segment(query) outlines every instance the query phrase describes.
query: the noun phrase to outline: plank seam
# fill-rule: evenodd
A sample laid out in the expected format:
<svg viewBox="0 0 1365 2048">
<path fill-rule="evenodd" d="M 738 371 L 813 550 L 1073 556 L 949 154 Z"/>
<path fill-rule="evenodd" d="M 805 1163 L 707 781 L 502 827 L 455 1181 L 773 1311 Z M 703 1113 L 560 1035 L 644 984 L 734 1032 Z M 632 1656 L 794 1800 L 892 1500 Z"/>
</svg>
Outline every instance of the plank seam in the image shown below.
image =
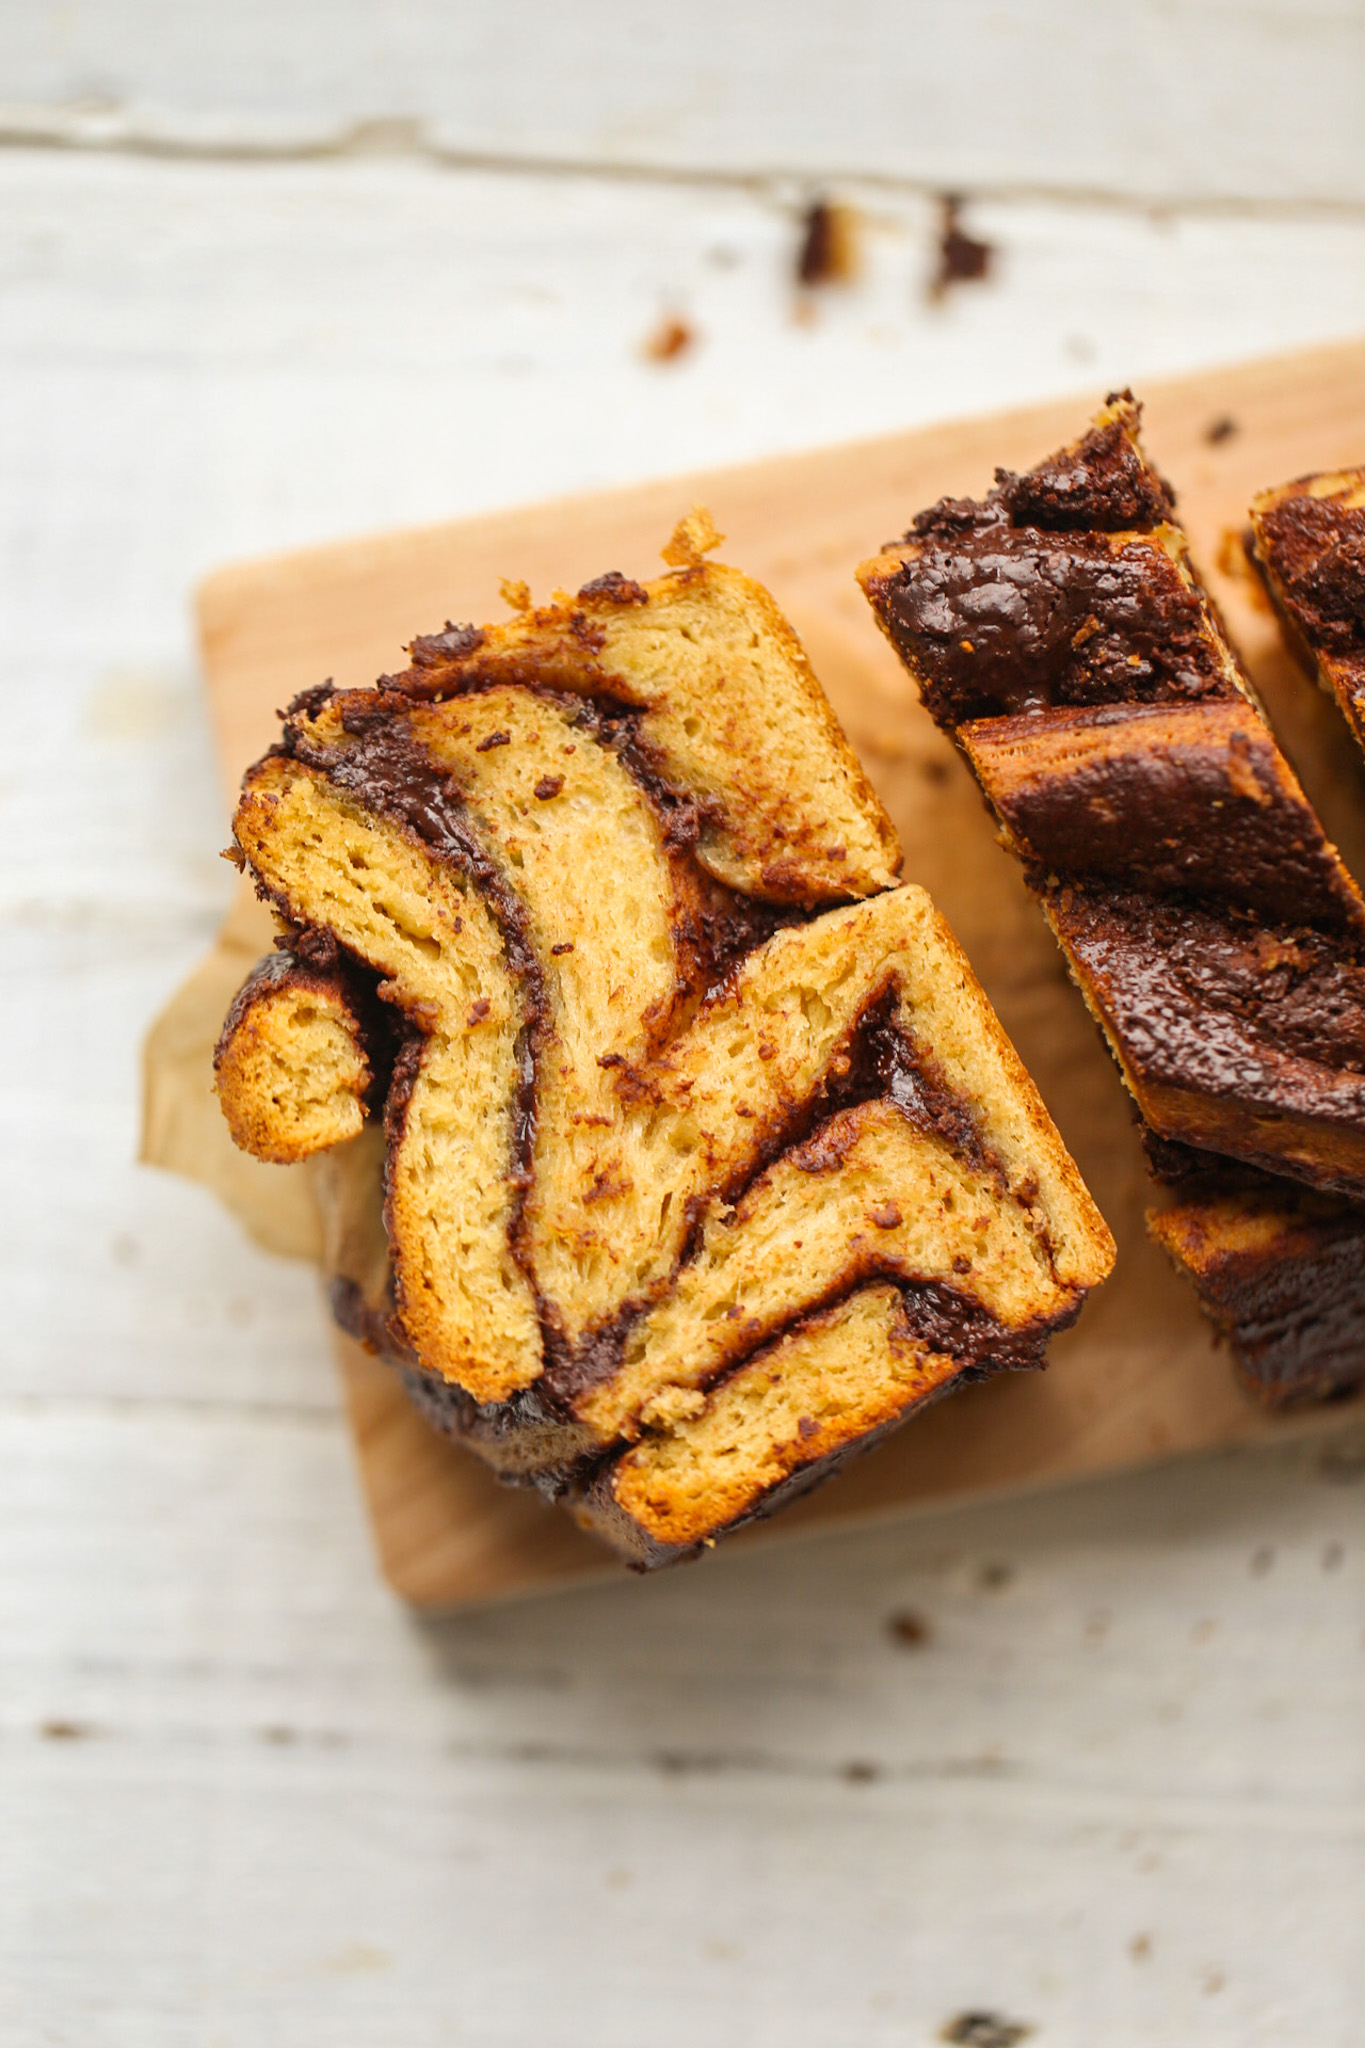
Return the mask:
<svg viewBox="0 0 1365 2048">
<path fill-rule="evenodd" d="M 745 170 L 457 148 L 432 139 L 415 119 L 362 120 L 334 133 L 296 137 L 211 136 L 149 126 L 102 111 L 98 118 L 65 109 L 10 107 L 0 112 L 0 151 L 119 156 L 143 160 L 265 167 L 375 159 L 406 161 L 443 171 L 749 194 L 786 210 L 805 203 L 814 192 L 830 187 L 857 187 L 903 197 L 937 201 L 945 197 L 945 183 L 846 165 L 801 166 L 781 165 Z M 1365 201 L 1322 195 L 1288 199 L 1226 195 L 1181 198 L 1155 192 L 1142 194 L 1105 186 L 1064 186 L 1027 182 L 1003 184 L 985 180 L 957 190 L 954 195 L 977 203 L 1037 204 L 1169 218 L 1232 218 L 1287 222 L 1319 219 L 1354 222 L 1365 219 Z"/>
</svg>

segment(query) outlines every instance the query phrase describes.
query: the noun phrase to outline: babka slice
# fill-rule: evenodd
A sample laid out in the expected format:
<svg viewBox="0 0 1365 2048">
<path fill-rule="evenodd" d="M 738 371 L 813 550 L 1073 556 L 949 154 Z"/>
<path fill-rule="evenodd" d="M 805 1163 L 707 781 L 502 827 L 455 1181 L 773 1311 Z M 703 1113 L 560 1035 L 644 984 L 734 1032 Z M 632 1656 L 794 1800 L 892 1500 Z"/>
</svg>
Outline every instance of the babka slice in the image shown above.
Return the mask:
<svg viewBox="0 0 1365 2048">
<path fill-rule="evenodd" d="M 367 691 L 313 690 L 291 706 L 279 745 L 247 774 L 235 821 L 236 842 L 296 958 L 328 948 L 393 1021 L 394 1050 L 383 1076 L 383 1133 L 334 1146 L 328 1176 L 335 1306 L 344 1323 L 398 1365 L 420 1410 L 510 1478 L 540 1483 L 642 1564 L 682 1555 L 775 1502 L 948 1386 L 995 1367 L 1040 1363 L 1047 1334 L 1071 1321 L 1113 1259 L 1109 1234 L 962 955 L 921 889 L 895 885 L 900 849 L 789 627 L 757 584 L 703 558 L 715 532 L 696 515 L 671 543 L 672 573 L 644 586 L 613 574 L 533 611 L 518 588 L 511 621 L 416 641 L 410 670 Z M 360 1068 L 327 1086 L 364 1111 L 368 1084 Z M 245 1028 L 233 1013 L 219 1068 L 227 1069 Z M 256 1126 L 238 1109 L 233 1131 L 251 1145 Z"/>
<path fill-rule="evenodd" d="M 1154 1169 L 1176 1198 L 1147 1222 L 1233 1345 L 1244 1381 L 1271 1402 L 1340 1390 L 1365 1372 L 1365 1271 L 1356 1277 L 1361 1214 L 1349 1197 L 1365 1191 L 1365 906 L 1262 717 L 1212 604 L 1193 572 L 1168 487 L 1142 455 L 1137 404 L 1128 393 L 1110 400 L 1086 436 L 1024 477 L 1002 472 L 984 501 L 945 501 L 918 517 L 905 540 L 862 568 L 859 579 L 936 720 L 958 740 L 1026 873 L 1142 1113 Z"/>
<path fill-rule="evenodd" d="M 1148 1232 L 1192 1286 L 1208 1318 L 1230 1344 L 1239 1378 L 1247 1390 L 1269 1406 L 1330 1398 L 1353 1389 L 1365 1376 L 1365 1205 L 1302 1187 L 1211 1154 L 1154 1140 L 1147 1134 L 1151 1165 L 1172 1200 L 1147 1215 Z"/>
<path fill-rule="evenodd" d="M 1365 468 L 1311 475 L 1260 494 L 1252 504 L 1249 554 L 1272 598 L 1290 645 L 1305 668 L 1337 701 L 1359 743 L 1365 748 Z"/>
<path fill-rule="evenodd" d="M 960 743 L 1017 854 L 1144 1117 L 1157 1133 L 1340 1193 L 1365 1195 L 1365 904 L 1262 718 L 1212 605 L 1193 572 L 1169 491 L 1140 451 L 1137 406 L 1128 393 L 1110 402 L 1083 439 L 1022 478 L 1003 473 L 985 501 L 944 501 L 919 517 L 904 541 L 863 566 L 859 576 L 880 622 L 917 681 L 929 711 Z"/>
<path fill-rule="evenodd" d="M 1365 1379 L 1365 1204 L 1290 1191 L 1254 1177 L 1238 1186 L 1179 1188 L 1176 1202 L 1153 1221 L 1153 1233 L 1192 1280 L 1210 1311 L 1227 1329 L 1245 1378 L 1273 1400 L 1345 1391 Z M 1336 700 L 1357 740 L 1365 747 L 1365 468 L 1312 475 L 1260 494 L 1252 504 L 1247 551 L 1275 606 L 1287 643 L 1310 677 Z"/>
</svg>

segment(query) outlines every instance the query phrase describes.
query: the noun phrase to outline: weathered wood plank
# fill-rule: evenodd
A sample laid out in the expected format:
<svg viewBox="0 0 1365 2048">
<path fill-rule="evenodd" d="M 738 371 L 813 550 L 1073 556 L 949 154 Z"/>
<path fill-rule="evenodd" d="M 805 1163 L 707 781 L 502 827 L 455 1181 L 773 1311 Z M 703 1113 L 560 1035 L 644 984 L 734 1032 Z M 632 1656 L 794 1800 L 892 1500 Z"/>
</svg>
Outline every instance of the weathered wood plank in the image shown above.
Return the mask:
<svg viewBox="0 0 1365 2048">
<path fill-rule="evenodd" d="M 972 217 L 1002 248 L 995 284 L 927 306 L 932 210 L 879 197 L 864 284 L 792 322 L 793 211 L 762 195 L 459 176 L 400 161 L 236 168 L 7 154 L 0 163 L 0 674 L 7 719 L 0 806 L 6 1333 L 0 1464 L 0 2034 L 20 2047 L 181 2048 L 182 2043 L 583 2043 L 920 2044 L 969 2007 L 1032 2023 L 1058 2048 L 1184 2041 L 1353 2044 L 1361 2005 L 1362 1489 L 1323 1481 L 1307 1454 L 1215 1465 L 796 1550 L 433 1626 L 414 1626 L 378 1585 L 305 1273 L 266 1262 L 192 1194 L 132 1166 L 139 1029 L 193 960 L 225 900 L 220 811 L 190 653 L 188 587 L 232 555 L 781 450 L 1365 328 L 1365 251 L 1353 222 L 1152 221 L 1099 208 L 1002 204 Z M 254 45 L 230 15 L 120 8 L 107 20 L 39 7 L 5 14 L 5 96 L 125 91 L 143 119 L 138 27 L 224 79 L 223 105 L 290 56 L 291 25 Z M 1355 14 L 1292 10 L 1324 94 L 1345 89 Z M 1256 127 L 1270 177 L 1297 150 L 1307 190 L 1324 159 L 1304 133 L 1286 53 L 1281 129 Z M 698 346 L 663 369 L 639 359 L 641 338 L 675 304 L 699 329 Z M 342 7 L 297 74 L 325 78 L 349 34 Z M 1021 90 L 1011 119 L 1047 129 L 1045 101 Z M 929 1624 L 920 1647 L 886 1634 L 893 1612 Z M 1263 37 L 1263 17 L 1225 10 L 1228 37 Z M 1114 89 L 1104 114 L 1123 133 L 1138 116 Z M 673 25 L 654 44 L 687 77 Z M 383 35 L 437 35 L 401 12 Z M 955 159 L 925 153 L 935 187 Z"/>
<path fill-rule="evenodd" d="M 174 166 L 24 154 L 0 157 L 0 433 L 0 596 L 5 660 L 72 659 L 83 691 L 116 690 L 125 674 L 152 720 L 158 688 L 181 689 L 190 658 L 185 593 L 193 578 L 234 555 L 752 457 L 1338 337 L 1365 330 L 1365 223 L 1152 220 L 1099 208 L 1000 204 L 978 209 L 971 222 L 999 248 L 995 278 L 929 304 L 933 211 L 917 200 L 881 199 L 869 214 L 865 279 L 794 318 L 795 217 L 758 196 L 438 173 L 413 165 Z M 20 700 L 56 762 L 81 702 L 51 682 Z M 644 360 L 641 346 L 669 307 L 692 323 L 696 344 L 666 366 Z"/>
<path fill-rule="evenodd" d="M 995 2009 L 1061 2044 L 1146 2048 L 1153 2038 L 1349 2043 L 1365 1980 L 1357 1927 L 1365 1795 L 1358 1727 L 1364 1669 L 1361 1461 L 1277 1454 L 1187 1468 L 859 1537 L 414 1628 L 375 1585 L 338 1429 L 302 1418 L 119 1417 L 59 1404 L 7 1416 L 0 1448 L 8 1537 L 0 1557 L 4 1772 L 0 1774 L 0 1944 L 7 2040 L 40 2040 L 34 2017 L 85 2045 L 250 2039 L 367 2044 L 378 2038 L 552 2043 L 720 2040 L 926 2042 L 961 2009 Z"/>
<path fill-rule="evenodd" d="M 1126 0 L 1098 9 L 1083 0 L 1040 0 L 1012 9 L 987 0 L 852 0 L 735 6 L 703 0 L 680 12 L 622 3 L 584 14 L 539 2 L 518 9 L 514 25 L 488 6 L 450 8 L 432 0 L 379 10 L 361 0 L 296 0 L 286 8 L 256 0 L 214 9 L 129 0 L 113 11 L 94 0 L 35 0 L 0 21 L 0 70 L 11 132 L 220 149 L 330 149 L 350 143 L 728 176 L 879 176 L 945 187 L 1101 192 L 1167 200 L 1365 203 L 1365 166 L 1356 139 L 1365 63 L 1365 19 L 1345 0 L 1284 0 L 1250 9 L 1218 0 Z"/>
</svg>

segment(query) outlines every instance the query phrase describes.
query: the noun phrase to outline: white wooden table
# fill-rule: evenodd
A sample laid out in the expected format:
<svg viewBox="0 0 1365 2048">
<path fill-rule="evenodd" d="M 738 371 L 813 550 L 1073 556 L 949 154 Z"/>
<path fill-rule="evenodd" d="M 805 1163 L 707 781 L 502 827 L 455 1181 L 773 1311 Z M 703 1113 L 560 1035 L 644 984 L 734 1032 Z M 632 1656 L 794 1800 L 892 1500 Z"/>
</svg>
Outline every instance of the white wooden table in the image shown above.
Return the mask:
<svg viewBox="0 0 1365 2048">
<path fill-rule="evenodd" d="M 1365 18 L 1357 4 L 920 0 L 697 0 L 691 8 L 237 0 L 236 6 L 12 2 L 0 18 L 0 586 L 5 1341 L 0 1357 L 0 2041 L 100 2048 L 236 2044 L 910 2048 L 944 2038 L 1103 2048 L 1186 2042 L 1353 2048 L 1365 2038 L 1365 1443 L 1207 1463 L 435 1624 L 414 1622 L 376 1581 L 311 1276 L 255 1252 L 203 1196 L 133 1165 L 140 1032 L 213 932 L 230 887 L 186 604 L 195 577 L 232 555 L 812 443 L 1365 330 Z M 800 211 L 817 189 L 855 201 L 866 224 L 863 280 L 801 308 L 790 280 Z M 927 301 L 938 191 L 954 186 L 998 254 L 991 281 Z M 641 343 L 673 314 L 697 336 L 673 363 L 647 361 Z"/>
</svg>

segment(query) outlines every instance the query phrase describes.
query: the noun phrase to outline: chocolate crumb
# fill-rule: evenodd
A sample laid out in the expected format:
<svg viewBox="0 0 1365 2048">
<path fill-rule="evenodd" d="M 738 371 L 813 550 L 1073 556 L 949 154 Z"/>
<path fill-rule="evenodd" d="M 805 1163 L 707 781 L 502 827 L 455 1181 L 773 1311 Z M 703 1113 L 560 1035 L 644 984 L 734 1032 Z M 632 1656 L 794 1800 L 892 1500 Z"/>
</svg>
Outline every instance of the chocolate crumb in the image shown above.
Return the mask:
<svg viewBox="0 0 1365 2048">
<path fill-rule="evenodd" d="M 479 998 L 472 1004 L 467 1017 L 467 1025 L 472 1028 L 486 1019 L 490 1013 L 491 1007 L 490 999 Z"/>
<path fill-rule="evenodd" d="M 550 950 L 554 957 L 574 952 L 574 942 L 560 942 L 553 945 Z"/>
<path fill-rule="evenodd" d="M 575 611 L 569 619 L 569 634 L 587 653 L 599 654 L 606 643 L 606 632 L 604 627 L 594 620 L 590 620 L 583 611 Z"/>
<path fill-rule="evenodd" d="M 315 718 L 336 693 L 334 681 L 330 676 L 323 683 L 300 690 L 283 709 L 277 709 L 275 716 L 283 722 Z"/>
<path fill-rule="evenodd" d="M 564 786 L 564 776 L 547 775 L 540 778 L 534 786 L 534 795 L 538 800 L 547 801 L 558 795 Z"/>
<path fill-rule="evenodd" d="M 856 277 L 859 265 L 858 232 L 859 221 L 855 208 L 818 198 L 808 208 L 804 220 L 796 267 L 797 281 L 804 286 L 850 283 Z"/>
<path fill-rule="evenodd" d="M 881 1229 L 895 1229 L 903 1223 L 903 1216 L 899 1207 L 893 1202 L 888 1201 L 873 1208 L 870 1213 L 873 1222 Z"/>
<path fill-rule="evenodd" d="M 457 624 L 447 620 L 441 634 L 419 635 L 411 644 L 408 651 L 412 669 L 421 670 L 455 660 L 474 652 L 484 645 L 485 636 L 482 630 L 470 623 Z M 403 687 L 401 678 L 396 678 L 399 687 Z"/>
<path fill-rule="evenodd" d="M 850 1761 L 843 1766 L 842 1775 L 849 1783 L 871 1783 L 879 1779 L 883 1774 L 881 1767 L 870 1761 L 858 1759 Z"/>
<path fill-rule="evenodd" d="M 316 925 L 306 925 L 289 935 L 286 950 L 309 966 L 320 972 L 332 972 L 339 966 L 340 954 L 337 939 L 330 928 Z"/>
<path fill-rule="evenodd" d="M 644 587 L 618 570 L 611 570 L 582 585 L 578 593 L 580 599 L 602 598 L 619 605 L 640 605 L 648 603 L 648 594 Z"/>
<path fill-rule="evenodd" d="M 893 1641 L 899 1646 L 910 1649 L 923 1647 L 929 1640 L 932 1632 L 928 1623 L 921 1615 L 908 1610 L 901 1610 L 889 1617 L 887 1624 L 887 1630 Z"/>
<path fill-rule="evenodd" d="M 476 745 L 475 752 L 483 753 L 502 746 L 511 745 L 510 734 L 504 730 L 499 730 L 488 735 Z"/>
<path fill-rule="evenodd" d="M 694 329 L 685 321 L 674 314 L 664 317 L 644 342 L 642 352 L 646 360 L 658 363 L 675 361 L 693 346 L 697 338 Z"/>
<path fill-rule="evenodd" d="M 799 1435 L 802 1441 L 808 1441 L 819 1432 L 819 1424 L 809 1416 L 803 1415 L 798 1420 L 797 1427 Z"/>
<path fill-rule="evenodd" d="M 955 195 L 945 195 L 942 200 L 937 270 L 930 288 L 930 297 L 941 298 L 951 286 L 958 283 L 984 280 L 989 274 L 995 252 L 991 244 L 968 235 L 961 224 L 961 199 Z"/>
<path fill-rule="evenodd" d="M 1204 439 L 1209 445 L 1217 445 L 1235 436 L 1239 430 L 1237 421 L 1229 415 L 1220 415 L 1208 424 L 1205 430 Z"/>
<path fill-rule="evenodd" d="M 1007 2021 L 989 2012 L 967 2011 L 948 2021 L 940 2031 L 939 2040 L 959 2048 L 1014 2048 L 1035 2031 L 1029 2023 Z"/>
<path fill-rule="evenodd" d="M 66 1741 L 85 1739 L 93 1735 L 94 1731 L 89 1724 L 74 1720 L 64 1719 L 50 1719 L 40 1723 L 39 1732 L 45 1740 Z"/>
</svg>

